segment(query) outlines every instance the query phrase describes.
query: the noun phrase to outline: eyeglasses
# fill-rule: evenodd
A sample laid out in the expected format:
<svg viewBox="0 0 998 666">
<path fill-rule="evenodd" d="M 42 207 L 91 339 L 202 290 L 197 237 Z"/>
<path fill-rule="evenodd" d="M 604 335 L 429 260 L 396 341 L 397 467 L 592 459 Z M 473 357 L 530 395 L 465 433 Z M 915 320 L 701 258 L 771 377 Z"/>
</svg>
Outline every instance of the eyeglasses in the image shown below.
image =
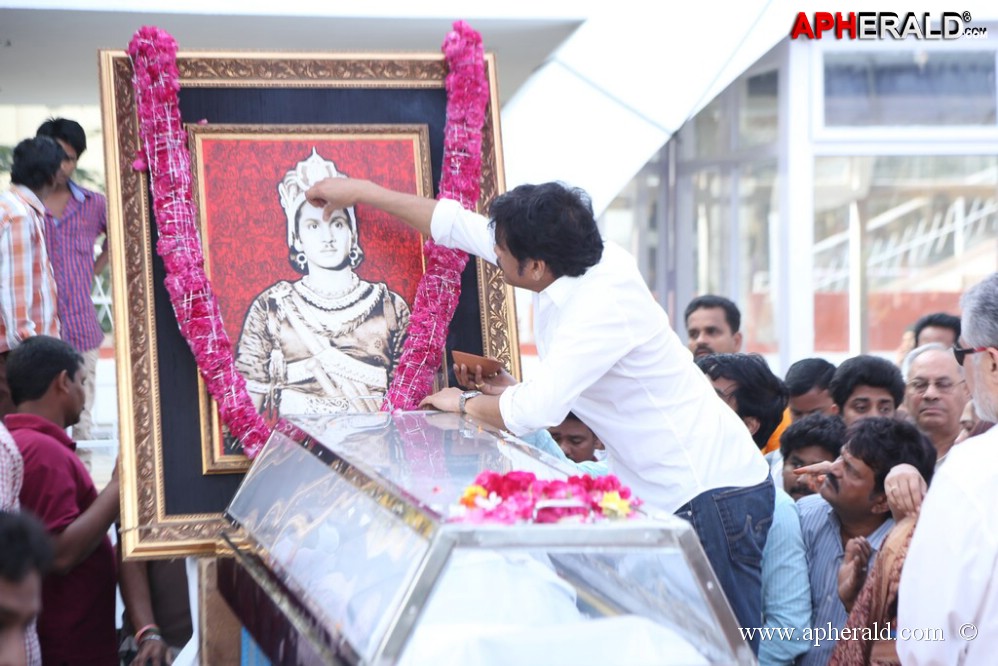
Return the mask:
<svg viewBox="0 0 998 666">
<path fill-rule="evenodd" d="M 957 385 L 964 383 L 963 380 L 955 383 L 949 379 L 944 378 L 932 381 L 922 379 L 918 379 L 908 382 L 907 387 L 912 393 L 920 395 L 926 393 L 929 387 L 934 385 L 939 393 L 944 394 L 948 394 L 952 392 Z"/>
<path fill-rule="evenodd" d="M 989 348 L 985 346 L 969 348 L 962 348 L 954 346 L 952 349 L 955 359 L 960 366 L 964 365 L 965 357 L 970 354 L 986 351 Z"/>
</svg>

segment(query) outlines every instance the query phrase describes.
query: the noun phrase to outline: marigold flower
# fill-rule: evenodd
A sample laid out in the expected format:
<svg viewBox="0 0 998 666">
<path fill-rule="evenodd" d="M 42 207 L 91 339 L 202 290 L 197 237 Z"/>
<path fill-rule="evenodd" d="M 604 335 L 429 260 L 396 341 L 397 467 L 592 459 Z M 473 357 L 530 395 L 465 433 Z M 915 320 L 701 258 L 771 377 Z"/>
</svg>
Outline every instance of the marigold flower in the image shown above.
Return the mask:
<svg viewBox="0 0 998 666">
<path fill-rule="evenodd" d="M 485 488 L 480 485 L 472 484 L 466 488 L 460 502 L 464 506 L 475 509 L 477 497 L 485 498 L 489 495 Z"/>
<path fill-rule="evenodd" d="M 604 516 L 612 518 L 624 518 L 631 514 L 631 507 L 630 500 L 621 497 L 618 491 L 605 492 L 601 499 L 599 505 Z"/>
</svg>

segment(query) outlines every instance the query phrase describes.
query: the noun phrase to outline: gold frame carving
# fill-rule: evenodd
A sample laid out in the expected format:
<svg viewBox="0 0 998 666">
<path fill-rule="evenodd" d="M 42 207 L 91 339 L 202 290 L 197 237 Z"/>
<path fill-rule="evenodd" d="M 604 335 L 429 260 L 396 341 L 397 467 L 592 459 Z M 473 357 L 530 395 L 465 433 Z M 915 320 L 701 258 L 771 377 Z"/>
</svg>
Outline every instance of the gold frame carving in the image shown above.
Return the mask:
<svg viewBox="0 0 998 666">
<path fill-rule="evenodd" d="M 220 533 L 228 524 L 220 513 L 166 514 L 165 501 L 162 427 L 164 416 L 161 409 L 153 300 L 152 253 L 147 174 L 131 168 L 140 147 L 130 59 L 123 50 L 103 50 L 98 54 L 107 181 L 109 247 L 111 252 L 112 292 L 115 330 L 121 471 L 121 534 L 124 556 L 132 560 L 224 553 Z M 445 87 L 446 63 L 440 54 L 383 54 L 180 52 L 177 57 L 181 88 L 386 88 L 417 89 Z M 521 376 L 513 293 L 496 267 L 477 259 L 483 353 L 499 358 L 515 377 Z M 486 71 L 491 94 L 483 135 L 482 176 L 479 210 L 505 189 L 499 131 L 499 114 L 494 54 L 486 54 Z M 200 471 L 201 459 L 191 461 Z"/>
</svg>

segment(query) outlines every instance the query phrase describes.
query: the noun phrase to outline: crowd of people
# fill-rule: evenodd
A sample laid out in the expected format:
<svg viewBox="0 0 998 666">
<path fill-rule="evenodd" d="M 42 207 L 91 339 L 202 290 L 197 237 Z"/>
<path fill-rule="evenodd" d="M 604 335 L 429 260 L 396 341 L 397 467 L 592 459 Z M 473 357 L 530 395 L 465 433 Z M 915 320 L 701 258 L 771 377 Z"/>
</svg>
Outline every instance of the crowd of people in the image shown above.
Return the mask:
<svg viewBox="0 0 998 666">
<path fill-rule="evenodd" d="M 998 272 L 966 292 L 960 317 L 930 314 L 913 326 L 913 347 L 898 364 L 865 354 L 834 365 L 821 358 L 799 360 L 780 379 L 761 356 L 742 353 L 740 309 L 727 298 L 710 294 L 693 300 L 684 311 L 686 345 L 649 291 L 632 257 L 601 237 L 586 193 L 557 183 L 520 186 L 492 201 L 488 217 L 466 211 L 456 202 L 393 192 L 368 181 L 333 176 L 312 184 L 305 197 L 327 219 L 359 204 L 384 210 L 440 244 L 465 250 L 497 265 L 507 283 L 533 292 L 539 366 L 531 378 L 520 383 L 504 371 L 485 375 L 480 366 L 454 368 L 460 384 L 427 396 L 422 406 L 465 414 L 537 442 L 593 473 L 612 472 L 644 500 L 648 514 L 674 514 L 690 523 L 749 645 L 763 664 L 984 664 L 998 639 L 998 598 L 991 583 L 998 546 L 989 499 L 995 494 L 996 431 L 983 432 L 998 416 Z M 69 180 L 75 158 L 86 146 L 54 131 L 18 144 L 10 192 L 3 197 L 3 349 L 0 378 L 9 407 L 1 434 L 3 512 L 26 510 L 40 522 L 12 512 L 0 522 L 0 609 L 11 595 L 37 603 L 12 603 L 2 648 L 46 664 L 112 664 L 119 658 L 113 615 L 115 580 L 120 583 L 140 663 L 166 663 L 169 642 L 150 601 L 150 572 L 140 563 L 119 563 L 107 535 L 118 514 L 118 476 L 99 494 L 65 430 L 79 423 L 87 405 L 88 361 L 79 350 L 90 342 L 67 338 L 72 301 L 63 291 L 66 272 L 85 283 L 57 254 L 69 250 L 51 238 L 87 210 L 88 195 Z M 906 640 L 916 630 L 942 630 L 945 641 Z M 87 223 L 87 266 L 92 280 L 95 223 Z M 808 640 L 816 628 L 826 629 L 823 640 Z M 966 626 L 980 630 L 968 641 Z"/>
<path fill-rule="evenodd" d="M 426 398 L 424 406 L 468 414 L 536 442 L 538 429 L 550 428 L 566 458 L 582 465 L 603 464 L 644 498 L 650 512 L 670 512 L 691 522 L 742 629 L 745 637 L 763 664 L 930 664 L 985 663 L 998 633 L 968 641 L 965 626 L 996 627 L 998 597 L 988 582 L 998 550 L 987 504 L 996 473 L 986 464 L 958 473 L 972 480 L 965 488 L 955 470 L 993 456 L 995 434 L 982 434 L 998 413 L 998 272 L 965 294 L 962 319 L 945 313 L 927 315 L 912 326 L 912 346 L 899 365 L 870 354 L 849 358 L 837 367 L 821 357 L 799 360 L 779 379 L 761 356 L 741 353 L 740 311 L 734 302 L 716 294 L 695 298 L 684 311 L 688 354 L 629 257 L 600 238 L 585 193 L 555 183 L 520 186 L 494 200 L 487 217 L 465 211 L 451 201 L 436 202 L 393 192 L 367 181 L 328 178 L 309 189 L 308 198 L 328 211 L 360 203 L 388 211 L 439 243 L 464 250 L 498 265 L 507 283 L 532 291 L 540 366 L 532 378 L 519 384 L 504 371 L 485 376 L 480 366 L 454 368 L 465 390 L 450 387 Z M 938 586 L 917 586 L 918 575 L 926 581 L 938 550 L 969 568 L 953 568 Z M 915 631 L 937 630 L 945 640 L 908 640 Z M 959 533 L 950 535 L 945 516 L 957 512 Z M 973 590 L 960 583 L 960 575 L 975 576 Z M 923 527 L 914 532 L 925 499 Z M 569 424 L 577 435 L 574 443 L 565 436 Z M 597 460 L 595 442 L 602 446 L 604 461 Z M 971 445 L 952 448 L 971 435 Z M 938 468 L 946 469 L 929 489 Z M 809 640 L 820 626 L 823 638 Z"/>
<path fill-rule="evenodd" d="M 106 233 L 106 198 L 73 182 L 77 160 L 87 147 L 83 127 L 70 119 L 56 118 L 42 123 L 35 137 L 21 141 L 13 151 L 10 189 L 0 195 L 0 614 L 0 664 L 107 665 L 123 663 L 164 664 L 192 633 L 183 562 L 122 562 L 109 536 L 119 514 L 120 496 L 116 465 L 110 482 L 99 492 L 77 450 L 77 441 L 92 439 L 95 374 L 99 349 L 104 337 L 91 297 L 92 282 L 108 261 L 103 249 L 95 255 L 96 242 Z M 119 586 L 126 608 L 123 633 L 116 628 L 116 590 Z M 184 602 L 182 612 L 163 611 L 163 601 L 177 598 L 177 589 Z M 181 581 L 174 574 L 168 588 L 157 586 L 164 573 L 179 568 Z"/>
</svg>

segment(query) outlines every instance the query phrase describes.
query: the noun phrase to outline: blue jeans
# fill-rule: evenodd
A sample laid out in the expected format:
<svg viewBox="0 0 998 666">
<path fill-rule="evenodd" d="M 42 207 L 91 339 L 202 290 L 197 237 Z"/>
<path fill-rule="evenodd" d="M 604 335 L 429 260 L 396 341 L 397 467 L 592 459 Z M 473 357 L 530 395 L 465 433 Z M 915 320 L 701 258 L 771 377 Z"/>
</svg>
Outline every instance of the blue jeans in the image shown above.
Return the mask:
<svg viewBox="0 0 998 666">
<path fill-rule="evenodd" d="M 719 488 L 704 492 L 676 511 L 676 515 L 691 523 L 735 615 L 740 627 L 762 627 L 761 568 L 762 554 L 773 518 L 775 490 L 771 477 L 767 477 L 765 481 L 755 486 Z M 758 639 L 754 638 L 750 643 L 754 652 L 758 654 Z"/>
</svg>

